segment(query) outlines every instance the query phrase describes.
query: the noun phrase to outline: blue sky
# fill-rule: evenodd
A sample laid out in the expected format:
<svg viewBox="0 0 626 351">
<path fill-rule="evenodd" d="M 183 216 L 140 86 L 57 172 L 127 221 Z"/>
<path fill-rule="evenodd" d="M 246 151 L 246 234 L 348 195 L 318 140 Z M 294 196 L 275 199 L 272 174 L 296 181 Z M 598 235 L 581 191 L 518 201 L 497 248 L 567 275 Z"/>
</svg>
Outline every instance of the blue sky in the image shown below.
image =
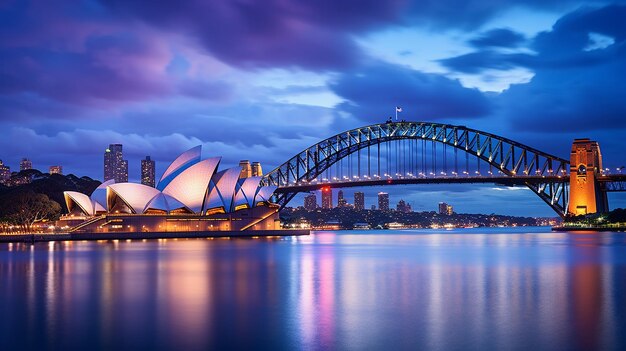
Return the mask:
<svg viewBox="0 0 626 351">
<path fill-rule="evenodd" d="M 626 1 L 495 1 L 491 0 L 389 1 L 194 1 L 56 0 L 44 1 L 0 0 L 0 127 L 0 158 L 15 170 L 21 157 L 29 157 L 37 168 L 44 169 L 53 164 L 62 164 L 66 173 L 102 178 L 102 153 L 109 143 L 122 143 L 129 162 L 131 180 L 139 177 L 139 160 L 148 154 L 157 160 L 158 175 L 178 153 L 202 143 L 205 156 L 222 155 L 225 167 L 242 159 L 259 160 L 267 171 L 313 143 L 347 129 L 385 120 L 397 105 L 403 106 L 403 119 L 459 124 L 499 134 L 567 159 L 573 137 L 592 137 L 600 142 L 607 167 L 618 167 L 626 163 L 623 153 L 626 124 Z M 434 198 L 450 202 L 464 212 L 551 215 L 552 211 L 529 191 L 490 187 L 437 187 L 386 188 L 393 204 L 403 196 L 417 209 L 436 209 Z M 625 202 L 618 195 L 612 206 Z M 366 201 L 373 203 L 376 189 Z"/>
</svg>

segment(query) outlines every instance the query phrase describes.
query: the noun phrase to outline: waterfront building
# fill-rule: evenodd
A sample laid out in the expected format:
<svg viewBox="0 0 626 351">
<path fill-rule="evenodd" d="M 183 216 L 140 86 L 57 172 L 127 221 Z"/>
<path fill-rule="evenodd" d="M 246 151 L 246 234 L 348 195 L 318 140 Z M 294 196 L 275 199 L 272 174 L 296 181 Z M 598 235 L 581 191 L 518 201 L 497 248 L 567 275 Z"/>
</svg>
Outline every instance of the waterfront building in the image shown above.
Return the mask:
<svg viewBox="0 0 626 351">
<path fill-rule="evenodd" d="M 326 187 L 322 188 L 322 208 L 325 209 L 329 209 L 333 208 L 332 195 L 332 189 L 328 188 L 329 187 Z"/>
<path fill-rule="evenodd" d="M 388 193 L 383 192 L 379 192 L 378 195 L 378 209 L 384 211 L 388 211 L 389 209 L 389 197 Z"/>
<path fill-rule="evenodd" d="M 109 147 L 105 150 L 104 157 L 104 180 L 105 182 L 112 179 L 117 183 L 124 182 L 128 181 L 128 161 L 123 159 L 122 144 L 110 144 Z"/>
<path fill-rule="evenodd" d="M 239 163 L 239 167 L 241 167 L 241 169 L 240 178 L 247 178 L 252 176 L 252 168 L 249 160 L 241 160 Z"/>
<path fill-rule="evenodd" d="M 123 182 L 119 183 L 112 179 L 104 182 L 89 196 L 78 192 L 68 191 L 64 192 L 65 200 L 69 215 L 62 217 L 61 222 L 72 223 L 71 232 L 84 231 L 93 233 L 104 232 L 162 232 L 272 230 L 279 229 L 278 205 L 272 204 L 270 198 L 277 187 L 260 185 L 261 177 L 238 178 L 242 170 L 238 167 L 217 171 L 221 158 L 217 157 L 201 160 L 201 147 L 198 146 L 182 154 L 172 162 L 163 174 L 156 188 L 141 184 Z"/>
<path fill-rule="evenodd" d="M 364 202 L 364 193 L 362 192 L 355 192 L 354 195 L 354 205 L 356 210 L 364 210 L 365 207 Z"/>
<path fill-rule="evenodd" d="M 54 165 L 56 166 L 50 166 L 49 169 L 49 174 L 58 174 L 62 175 L 63 173 L 63 171 L 62 166 L 58 165 Z"/>
<path fill-rule="evenodd" d="M 145 160 L 141 160 L 141 184 L 146 185 L 151 187 L 155 187 L 155 161 L 151 160 L 150 156 L 146 156 Z"/>
<path fill-rule="evenodd" d="M 343 190 L 339 190 L 338 193 L 338 207 L 345 207 L 347 206 L 347 202 L 345 198 L 344 199 L 344 194 Z"/>
<path fill-rule="evenodd" d="M 22 159 L 20 162 L 20 171 L 28 170 L 32 169 L 32 161 L 26 158 L 22 158 Z"/>
<path fill-rule="evenodd" d="M 252 176 L 257 176 L 259 177 L 263 175 L 262 167 L 261 166 L 260 162 L 253 162 L 251 166 L 252 169 L 251 174 L 252 172 Z"/>
<path fill-rule="evenodd" d="M 315 211 L 317 208 L 317 201 L 316 194 L 312 191 L 309 195 L 305 196 L 304 201 L 304 208 L 308 211 Z"/>
<path fill-rule="evenodd" d="M 1 159 L 0 162 L 0 183 L 4 183 L 8 181 L 9 180 L 11 176 L 10 167 L 6 165 L 5 166 Z"/>
</svg>

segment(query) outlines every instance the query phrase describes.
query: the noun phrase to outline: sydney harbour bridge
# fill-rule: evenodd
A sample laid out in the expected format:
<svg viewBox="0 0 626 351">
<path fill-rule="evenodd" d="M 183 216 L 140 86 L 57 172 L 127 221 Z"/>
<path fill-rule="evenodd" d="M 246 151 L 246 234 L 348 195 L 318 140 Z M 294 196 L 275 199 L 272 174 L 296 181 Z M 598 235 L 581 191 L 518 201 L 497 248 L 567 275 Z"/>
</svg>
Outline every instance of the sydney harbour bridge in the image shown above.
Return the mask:
<svg viewBox="0 0 626 351">
<path fill-rule="evenodd" d="M 602 158 L 598 143 L 587 139 L 575 139 L 569 160 L 550 154 L 501 136 L 463 126 L 435 123 L 402 121 L 381 123 L 354 129 L 335 135 L 307 148 L 264 176 L 263 184 L 277 186 L 275 201 L 283 207 L 298 193 L 331 188 L 417 184 L 466 183 L 488 183 L 509 186 L 526 186 L 545 202 L 560 216 L 583 214 L 609 211 L 607 192 L 626 191 L 626 174 L 621 174 L 621 168 L 612 170 L 602 167 Z"/>
</svg>

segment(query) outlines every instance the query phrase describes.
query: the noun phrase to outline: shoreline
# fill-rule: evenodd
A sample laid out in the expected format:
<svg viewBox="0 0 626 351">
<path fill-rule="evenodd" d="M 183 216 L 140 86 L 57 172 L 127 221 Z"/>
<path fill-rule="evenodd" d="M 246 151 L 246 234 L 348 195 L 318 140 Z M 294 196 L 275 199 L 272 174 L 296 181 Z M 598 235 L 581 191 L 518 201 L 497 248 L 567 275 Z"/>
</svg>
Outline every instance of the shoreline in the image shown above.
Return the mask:
<svg viewBox="0 0 626 351">
<path fill-rule="evenodd" d="M 588 227 L 568 226 L 556 226 L 551 228 L 552 231 L 559 232 L 581 232 L 585 231 L 600 232 L 622 232 L 626 231 L 626 227 L 606 227 L 592 226 Z"/>
<path fill-rule="evenodd" d="M 202 232 L 138 232 L 96 233 L 75 233 L 53 234 L 16 234 L 0 235 L 0 243 L 27 243 L 61 241 L 102 240 L 164 239 L 209 238 L 238 237 L 246 238 L 255 237 L 297 236 L 306 235 L 310 235 L 311 230 L 304 230 L 300 229 L 292 230 L 287 229 L 285 230 L 265 230 L 243 231 L 224 231 Z"/>
</svg>

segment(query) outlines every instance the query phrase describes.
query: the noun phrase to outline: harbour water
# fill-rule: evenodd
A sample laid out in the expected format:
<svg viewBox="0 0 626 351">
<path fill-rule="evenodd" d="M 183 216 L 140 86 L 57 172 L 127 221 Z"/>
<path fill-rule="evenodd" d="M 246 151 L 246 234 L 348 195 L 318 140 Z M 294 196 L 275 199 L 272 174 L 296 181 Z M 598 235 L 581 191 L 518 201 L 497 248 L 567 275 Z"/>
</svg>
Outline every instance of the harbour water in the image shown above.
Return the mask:
<svg viewBox="0 0 626 351">
<path fill-rule="evenodd" d="M 554 233 L 548 228 L 478 228 L 451 230 L 406 230 L 315 232 L 309 236 L 273 238 L 204 239 L 61 242 L 26 244 L 0 244 L 0 349 L 5 350 L 167 350 L 230 350 L 318 350 L 626 350 L 626 233 Z"/>
</svg>

